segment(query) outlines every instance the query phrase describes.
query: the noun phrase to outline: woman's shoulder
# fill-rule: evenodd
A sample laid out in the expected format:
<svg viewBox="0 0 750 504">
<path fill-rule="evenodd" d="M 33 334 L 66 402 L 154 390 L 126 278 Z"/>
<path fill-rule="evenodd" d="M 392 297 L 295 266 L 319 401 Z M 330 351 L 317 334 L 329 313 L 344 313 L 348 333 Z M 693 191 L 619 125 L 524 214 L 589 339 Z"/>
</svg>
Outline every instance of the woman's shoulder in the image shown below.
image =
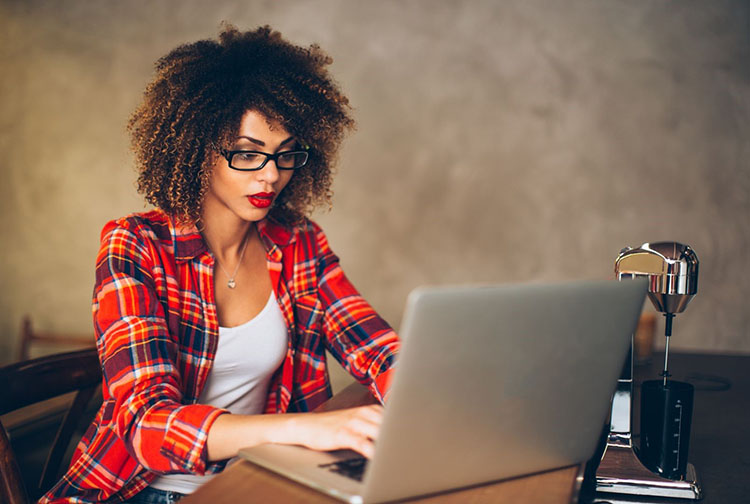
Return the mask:
<svg viewBox="0 0 750 504">
<path fill-rule="evenodd" d="M 122 232 L 140 235 L 151 236 L 156 239 L 163 238 L 171 238 L 171 222 L 169 217 L 161 210 L 156 209 L 150 211 L 133 213 L 111 220 L 105 224 L 102 230 L 102 238 L 114 232 Z"/>
<path fill-rule="evenodd" d="M 103 249 L 114 249 L 132 253 L 139 250 L 143 253 L 148 249 L 155 247 L 160 249 L 166 247 L 172 249 L 174 245 L 174 229 L 173 222 L 167 214 L 157 209 L 149 211 L 133 213 L 107 222 L 102 229 L 100 237 Z"/>
</svg>

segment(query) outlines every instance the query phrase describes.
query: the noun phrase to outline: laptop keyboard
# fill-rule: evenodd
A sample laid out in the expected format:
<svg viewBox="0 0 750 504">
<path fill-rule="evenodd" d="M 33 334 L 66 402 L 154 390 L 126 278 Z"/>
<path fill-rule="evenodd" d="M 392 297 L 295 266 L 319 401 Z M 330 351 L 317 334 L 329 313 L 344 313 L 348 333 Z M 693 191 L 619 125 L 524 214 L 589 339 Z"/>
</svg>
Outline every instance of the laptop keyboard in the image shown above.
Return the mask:
<svg viewBox="0 0 750 504">
<path fill-rule="evenodd" d="M 356 458 L 348 459 L 326 464 L 319 465 L 319 467 L 323 468 L 335 473 L 342 475 L 360 482 L 362 481 L 367 462 L 367 458 L 363 457 L 358 457 Z"/>
</svg>

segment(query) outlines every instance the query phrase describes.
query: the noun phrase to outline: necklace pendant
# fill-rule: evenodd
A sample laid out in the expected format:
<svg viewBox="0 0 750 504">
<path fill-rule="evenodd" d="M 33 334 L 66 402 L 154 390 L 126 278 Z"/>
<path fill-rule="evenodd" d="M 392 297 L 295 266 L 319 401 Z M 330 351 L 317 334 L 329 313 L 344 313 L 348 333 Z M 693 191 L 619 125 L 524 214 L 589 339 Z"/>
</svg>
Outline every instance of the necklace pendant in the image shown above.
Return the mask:
<svg viewBox="0 0 750 504">
<path fill-rule="evenodd" d="M 227 283 L 228 288 L 233 289 L 236 287 L 236 283 L 234 279 L 232 278 L 230 278 Z"/>
</svg>

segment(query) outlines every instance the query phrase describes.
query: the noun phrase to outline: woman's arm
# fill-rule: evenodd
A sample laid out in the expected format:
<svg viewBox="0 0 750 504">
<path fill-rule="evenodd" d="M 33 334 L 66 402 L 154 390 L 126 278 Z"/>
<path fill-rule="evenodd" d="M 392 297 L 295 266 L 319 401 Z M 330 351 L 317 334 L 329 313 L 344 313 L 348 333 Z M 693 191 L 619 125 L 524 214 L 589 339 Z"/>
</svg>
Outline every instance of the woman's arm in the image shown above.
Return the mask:
<svg viewBox="0 0 750 504">
<path fill-rule="evenodd" d="M 393 371 L 393 366 L 400 347 L 399 338 L 387 322 L 382 319 L 349 281 L 339 263 L 339 259 L 330 248 L 325 234 L 315 223 L 310 222 L 315 234 L 317 253 L 318 298 L 321 305 L 322 315 L 320 325 L 327 348 L 331 353 L 351 375 L 361 383 L 369 387 L 374 396 L 382 403 L 389 389 Z"/>
<path fill-rule="evenodd" d="M 209 429 L 207 445 L 209 461 L 221 460 L 236 456 L 239 448 L 254 446 L 265 443 L 272 443 L 302 445 L 315 450 L 352 449 L 369 458 L 374 454 L 374 444 L 382 419 L 382 405 L 372 405 L 354 408 L 320 413 L 293 413 L 277 415 L 245 415 L 225 414 L 218 417 Z"/>
<path fill-rule="evenodd" d="M 167 329 L 166 312 L 158 293 L 156 272 L 165 267 L 161 262 L 157 240 L 149 234 L 150 230 L 139 219 L 129 218 L 106 224 L 102 234 L 102 243 L 97 259 L 96 280 L 93 311 L 98 350 L 102 364 L 104 384 L 105 420 L 133 458 L 141 465 L 155 473 L 177 472 L 203 474 L 206 468 L 206 436 L 212 424 L 225 410 L 206 405 L 182 404 L 184 383 L 177 366 L 180 349 L 178 339 Z M 194 369 L 198 369 L 208 357 L 196 351 Z"/>
</svg>

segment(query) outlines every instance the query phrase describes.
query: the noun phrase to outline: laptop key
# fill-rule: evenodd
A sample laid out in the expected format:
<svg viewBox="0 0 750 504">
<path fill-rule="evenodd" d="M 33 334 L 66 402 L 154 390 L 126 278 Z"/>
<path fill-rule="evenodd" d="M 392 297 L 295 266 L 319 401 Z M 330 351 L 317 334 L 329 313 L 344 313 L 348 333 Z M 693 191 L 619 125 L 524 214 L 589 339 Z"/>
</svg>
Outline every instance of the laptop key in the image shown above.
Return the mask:
<svg viewBox="0 0 750 504">
<path fill-rule="evenodd" d="M 348 459 L 326 464 L 319 465 L 319 467 L 355 480 L 361 482 L 363 478 L 368 459 L 364 457 L 358 457 L 356 458 Z"/>
</svg>

